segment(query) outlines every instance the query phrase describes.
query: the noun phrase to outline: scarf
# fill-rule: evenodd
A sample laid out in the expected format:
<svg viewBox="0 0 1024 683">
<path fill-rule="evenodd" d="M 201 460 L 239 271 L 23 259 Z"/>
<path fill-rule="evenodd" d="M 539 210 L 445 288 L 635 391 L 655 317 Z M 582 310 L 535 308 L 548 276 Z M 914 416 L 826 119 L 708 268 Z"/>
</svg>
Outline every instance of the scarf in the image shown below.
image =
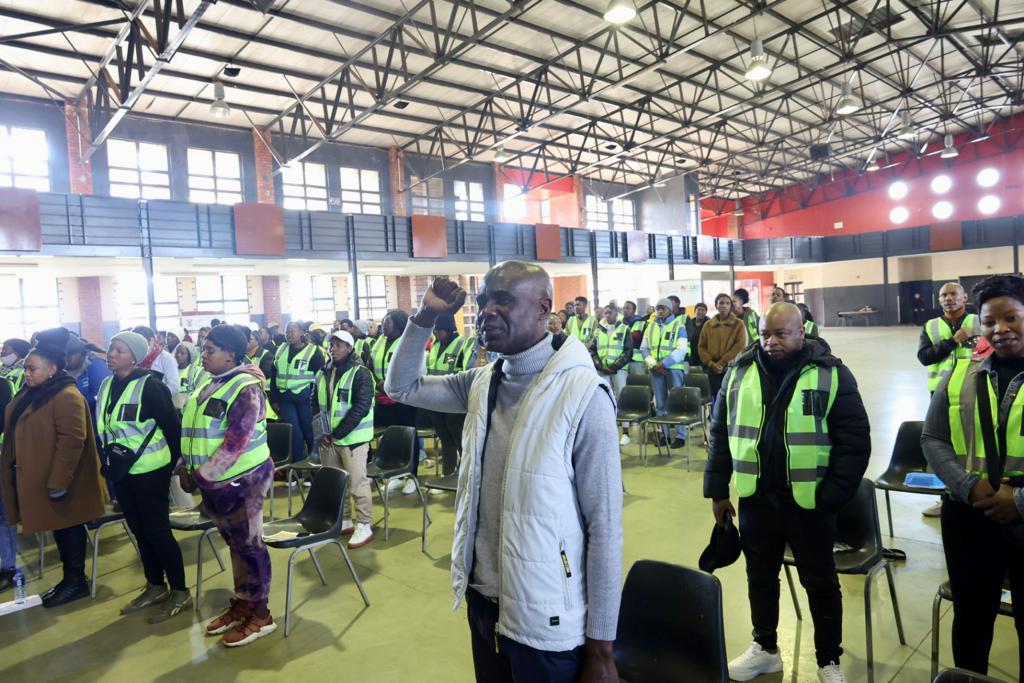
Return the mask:
<svg viewBox="0 0 1024 683">
<path fill-rule="evenodd" d="M 75 380 L 62 370 L 38 386 L 34 387 L 24 386 L 16 396 L 9 422 L 5 427 L 5 433 L 12 434 L 19 418 L 30 408 L 36 410 L 54 398 L 60 391 L 69 386 L 76 386 Z"/>
<path fill-rule="evenodd" d="M 145 369 L 151 369 L 153 364 L 158 356 L 160 355 L 163 350 L 163 346 L 156 344 L 142 361 L 138 363 L 138 367 Z"/>
</svg>

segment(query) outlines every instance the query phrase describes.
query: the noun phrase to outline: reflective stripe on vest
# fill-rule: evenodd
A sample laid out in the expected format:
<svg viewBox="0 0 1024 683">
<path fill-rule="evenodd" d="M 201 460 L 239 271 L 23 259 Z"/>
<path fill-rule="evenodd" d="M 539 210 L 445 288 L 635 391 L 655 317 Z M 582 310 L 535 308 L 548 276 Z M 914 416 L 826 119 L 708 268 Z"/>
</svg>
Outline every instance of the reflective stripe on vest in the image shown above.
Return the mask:
<svg viewBox="0 0 1024 683">
<path fill-rule="evenodd" d="M 478 347 L 478 339 L 476 335 L 472 335 L 465 338 L 462 349 L 459 367 L 459 371 L 464 371 L 476 366 L 476 362 Z"/>
<path fill-rule="evenodd" d="M 608 364 L 612 361 L 617 361 L 624 351 L 626 334 L 630 334 L 625 324 L 620 323 L 609 333 L 603 328 L 598 328 L 595 338 L 597 349 L 598 360 L 604 364 Z"/>
<path fill-rule="evenodd" d="M 98 437 L 104 446 L 118 444 L 135 452 L 139 450 L 151 430 L 156 429 L 145 449 L 129 470 L 130 475 L 144 474 L 161 468 L 171 463 L 171 453 L 166 438 L 154 419 L 139 421 L 143 389 L 149 375 L 131 380 L 124 388 L 116 402 L 108 412 L 109 398 L 113 379 L 110 375 L 102 381 L 97 397 L 96 410 L 96 428 Z"/>
<path fill-rule="evenodd" d="M 816 504 L 816 489 L 828 470 L 831 445 L 827 422 L 838 388 L 837 369 L 808 364 L 802 368 L 785 414 L 784 426 L 787 457 L 787 477 L 795 502 L 804 509 L 814 509 Z M 761 471 L 758 447 L 766 414 L 759 370 L 751 364 L 733 366 L 729 373 L 726 392 L 729 448 L 732 455 L 736 489 L 741 498 L 755 494 Z"/>
<path fill-rule="evenodd" d="M 318 402 L 322 410 L 328 409 L 330 413 L 330 430 L 336 429 L 351 408 L 351 390 L 357 372 L 361 370 L 369 371 L 362 364 L 354 364 L 337 380 L 332 400 L 328 403 L 327 388 L 328 380 L 325 372 L 318 373 L 317 388 L 317 394 Z M 368 414 L 345 436 L 334 441 L 335 445 L 344 446 L 367 443 L 373 439 L 374 417 L 374 400 L 371 395 L 371 405 Z"/>
<path fill-rule="evenodd" d="M 573 316 L 567 321 L 566 332 L 569 336 L 574 336 L 585 343 L 592 338 L 596 322 L 594 316 L 588 315 L 581 323 L 578 316 Z"/>
<path fill-rule="evenodd" d="M 947 390 L 949 405 L 949 420 L 951 443 L 960 464 L 968 473 L 988 480 L 987 456 L 980 424 L 977 396 L 979 372 L 984 376 L 989 395 L 992 412 L 992 424 L 998 427 L 1000 423 L 998 398 L 990 376 L 980 369 L 980 361 L 958 362 L 951 375 Z M 1013 399 L 1006 416 L 1005 432 L 1007 453 L 1003 468 L 1005 477 L 1024 476 L 1024 436 L 1022 432 L 1022 415 L 1024 411 L 1024 392 L 1019 392 Z"/>
<path fill-rule="evenodd" d="M 313 354 L 320 353 L 314 344 L 308 344 L 298 351 L 289 362 L 288 358 L 290 345 L 283 345 L 278 349 L 275 359 L 275 366 L 277 370 L 277 376 L 276 383 L 278 390 L 297 394 L 311 385 L 315 379 L 315 373 L 309 369 Z"/>
<path fill-rule="evenodd" d="M 9 368 L 2 373 L 2 377 L 8 380 L 12 387 L 12 395 L 17 393 L 22 387 L 24 383 L 24 367 L 22 366 Z"/>
<path fill-rule="evenodd" d="M 746 308 L 743 313 L 743 318 L 749 337 L 748 342 L 759 338 L 759 332 L 758 328 L 759 318 L 758 314 L 752 309 Z"/>
<path fill-rule="evenodd" d="M 463 346 L 467 342 L 465 337 L 460 336 L 449 340 L 448 344 L 442 349 L 440 344 L 435 338 L 427 357 L 427 374 L 432 375 L 445 375 L 457 373 L 461 368 Z"/>
<path fill-rule="evenodd" d="M 804 329 L 806 334 L 814 336 L 819 336 L 818 331 L 819 333 L 818 327 L 816 323 L 812 321 L 806 321 L 804 324 Z"/>
<path fill-rule="evenodd" d="M 388 340 L 384 335 L 381 335 L 374 344 L 371 350 L 372 370 L 374 376 L 378 381 L 383 382 L 386 378 L 386 373 L 396 346 L 397 340 L 389 345 Z"/>
<path fill-rule="evenodd" d="M 642 335 L 644 331 L 644 320 L 641 318 L 631 323 L 629 330 L 631 334 L 638 332 Z M 633 351 L 631 360 L 634 362 L 643 362 L 643 357 L 639 345 L 636 345 Z"/>
<path fill-rule="evenodd" d="M 645 333 L 650 354 L 656 361 L 661 361 L 672 353 L 678 348 L 677 341 L 679 337 L 679 331 L 682 327 L 682 318 L 674 318 L 672 322 L 662 325 L 656 322 L 649 325 Z M 664 367 L 671 369 L 683 369 L 683 362 L 679 361 Z"/>
<path fill-rule="evenodd" d="M 251 364 L 259 366 L 264 358 L 268 353 L 267 349 L 259 348 L 257 354 L 254 356 L 246 356 L 247 361 Z"/>
<path fill-rule="evenodd" d="M 355 344 L 353 348 L 353 352 L 356 356 L 358 358 L 362 359 L 364 354 L 365 349 L 367 344 L 367 337 L 362 337 L 355 340 Z"/>
<path fill-rule="evenodd" d="M 974 350 L 958 344 L 946 358 L 939 362 L 928 366 L 928 388 L 930 392 L 936 391 L 942 380 L 951 374 L 958 361 L 971 359 Z M 933 346 L 938 345 L 941 341 L 952 338 L 954 333 L 951 326 L 942 316 L 929 320 L 925 326 L 926 333 Z M 966 314 L 961 325 L 961 329 L 969 330 L 971 336 L 979 336 L 981 332 L 978 316 L 971 314 Z"/>
<path fill-rule="evenodd" d="M 209 375 L 202 367 L 201 359 L 188 364 L 185 373 L 181 374 L 180 379 L 181 392 L 187 394 L 192 392 L 205 382 Z"/>
<path fill-rule="evenodd" d="M 209 380 L 190 395 L 185 405 L 183 413 L 181 450 L 186 465 L 190 471 L 194 471 L 207 461 L 221 446 L 227 433 L 228 415 L 234 402 L 244 388 L 259 384 L 259 380 L 251 375 L 241 372 L 224 382 L 201 401 L 198 400 L 213 380 Z M 265 418 L 256 421 L 250 440 L 234 464 L 216 480 L 223 481 L 235 477 L 263 463 L 270 455 L 267 444 L 266 423 Z M 219 401 L 222 409 L 214 410 L 210 403 L 214 400 Z M 216 416 L 205 414 L 212 411 Z"/>
</svg>

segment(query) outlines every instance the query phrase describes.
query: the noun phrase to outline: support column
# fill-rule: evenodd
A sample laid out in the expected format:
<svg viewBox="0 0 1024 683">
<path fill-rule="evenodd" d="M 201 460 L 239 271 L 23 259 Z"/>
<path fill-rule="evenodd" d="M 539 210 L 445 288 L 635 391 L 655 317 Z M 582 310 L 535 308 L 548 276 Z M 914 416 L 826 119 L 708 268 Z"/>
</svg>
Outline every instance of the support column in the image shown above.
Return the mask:
<svg viewBox="0 0 1024 683">
<path fill-rule="evenodd" d="M 495 190 L 493 220 L 497 222 L 502 222 L 505 220 L 504 215 L 504 194 L 505 176 L 502 165 L 493 161 L 491 165 L 492 169 L 494 186 Z"/>
<path fill-rule="evenodd" d="M 89 148 L 90 133 L 88 111 L 84 104 L 78 105 L 66 101 L 65 106 L 66 138 L 68 154 L 68 166 L 69 188 L 70 194 L 93 195 L 93 182 L 91 160 L 83 160 L 83 152 Z M 96 339 L 101 339 L 103 335 L 98 335 Z"/>
<path fill-rule="evenodd" d="M 395 145 L 388 149 L 391 204 L 392 202 L 392 216 L 410 216 L 408 194 L 402 191 L 405 177 L 404 160 L 404 151 Z"/>
<path fill-rule="evenodd" d="M 269 131 L 262 133 L 254 128 L 252 132 L 253 138 L 255 163 L 256 195 L 256 203 L 274 204 L 276 198 L 273 168 L 273 156 L 269 149 L 271 133 Z"/>
<path fill-rule="evenodd" d="M 262 280 L 263 302 L 264 314 L 267 324 L 274 323 L 280 323 L 282 320 L 281 314 L 280 277 L 276 275 L 263 275 Z"/>
<path fill-rule="evenodd" d="M 573 176 L 573 187 L 575 196 L 576 216 L 576 221 L 575 226 L 580 227 L 586 227 L 585 193 L 583 177 L 577 174 Z"/>
</svg>

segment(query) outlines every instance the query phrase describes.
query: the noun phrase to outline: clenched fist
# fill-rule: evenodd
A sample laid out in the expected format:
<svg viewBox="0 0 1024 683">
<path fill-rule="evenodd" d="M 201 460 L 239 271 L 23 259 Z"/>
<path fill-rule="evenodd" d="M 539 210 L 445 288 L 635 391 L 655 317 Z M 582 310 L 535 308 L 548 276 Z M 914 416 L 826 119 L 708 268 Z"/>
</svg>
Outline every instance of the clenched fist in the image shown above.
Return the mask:
<svg viewBox="0 0 1024 683">
<path fill-rule="evenodd" d="M 443 276 L 435 279 L 424 293 L 420 307 L 413 320 L 418 326 L 431 328 L 439 315 L 453 314 L 464 305 L 468 293 L 456 283 Z"/>
</svg>

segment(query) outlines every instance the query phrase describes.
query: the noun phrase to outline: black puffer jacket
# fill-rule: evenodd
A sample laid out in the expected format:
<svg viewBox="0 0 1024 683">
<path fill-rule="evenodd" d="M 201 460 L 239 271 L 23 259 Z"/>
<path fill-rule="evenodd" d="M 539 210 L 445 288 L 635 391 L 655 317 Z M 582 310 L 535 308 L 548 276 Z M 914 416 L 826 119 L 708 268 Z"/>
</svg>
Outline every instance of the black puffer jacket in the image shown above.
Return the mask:
<svg viewBox="0 0 1024 683">
<path fill-rule="evenodd" d="M 374 383 L 370 371 L 354 355 L 350 355 L 346 362 L 335 370 L 334 382 L 340 381 L 341 376 L 351 367 L 358 366 L 354 377 L 351 392 L 351 407 L 339 424 L 332 432 L 334 439 L 340 439 L 349 434 L 372 409 L 374 400 Z M 334 384 L 330 383 L 333 366 L 333 361 L 324 366 L 321 372 L 328 380 L 329 396 L 333 396 Z M 318 404 L 316 389 L 311 394 L 313 414 L 319 412 L 321 408 Z M 352 444 L 352 448 L 361 444 Z"/>
<path fill-rule="evenodd" d="M 827 419 L 832 445 L 828 472 L 817 491 L 817 509 L 833 514 L 854 496 L 867 467 L 871 451 L 870 428 L 866 412 L 852 373 L 820 343 L 812 338 L 807 338 L 799 361 L 793 364 L 777 387 L 767 366 L 767 357 L 757 344 L 752 344 L 731 364 L 714 406 L 709 435 L 709 456 L 706 466 L 704 484 L 704 497 L 716 500 L 729 498 L 729 483 L 734 469 L 728 443 L 726 395 L 728 379 L 736 366 L 755 364 L 761 377 L 766 414 L 764 430 L 758 447 L 762 476 L 758 481 L 757 495 L 784 494 L 788 492 L 786 477 L 786 451 L 783 437 L 785 412 L 793 393 L 799 370 L 808 363 L 838 368 L 838 384 L 836 398 Z"/>
</svg>

